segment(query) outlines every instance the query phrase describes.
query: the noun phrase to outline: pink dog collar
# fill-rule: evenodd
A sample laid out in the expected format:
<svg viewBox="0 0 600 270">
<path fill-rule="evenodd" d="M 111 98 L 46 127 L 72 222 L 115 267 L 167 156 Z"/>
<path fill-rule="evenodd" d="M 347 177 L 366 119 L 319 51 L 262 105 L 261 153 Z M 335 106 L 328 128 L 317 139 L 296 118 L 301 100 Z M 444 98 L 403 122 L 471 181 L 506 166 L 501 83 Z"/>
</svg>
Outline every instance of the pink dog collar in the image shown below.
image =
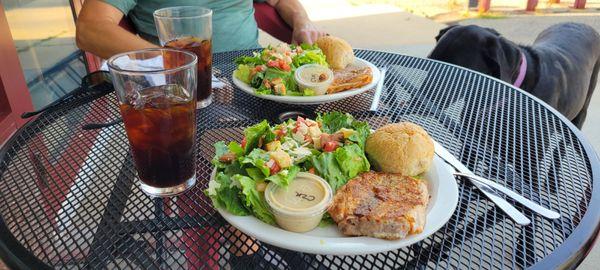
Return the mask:
<svg viewBox="0 0 600 270">
<path fill-rule="evenodd" d="M 520 88 L 525 78 L 526 73 L 527 69 L 527 61 L 525 56 L 522 51 L 521 53 L 520 51 L 521 57 L 521 61 L 519 71 L 519 73 L 514 83 L 513 84 L 514 87 Z"/>
</svg>

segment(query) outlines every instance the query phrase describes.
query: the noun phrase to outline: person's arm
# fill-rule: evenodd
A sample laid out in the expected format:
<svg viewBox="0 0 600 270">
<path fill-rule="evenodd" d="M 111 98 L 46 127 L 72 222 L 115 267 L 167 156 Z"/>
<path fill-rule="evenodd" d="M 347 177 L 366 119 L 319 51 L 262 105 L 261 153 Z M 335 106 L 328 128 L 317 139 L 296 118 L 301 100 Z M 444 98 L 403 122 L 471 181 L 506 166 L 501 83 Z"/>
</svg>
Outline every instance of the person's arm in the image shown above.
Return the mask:
<svg viewBox="0 0 600 270">
<path fill-rule="evenodd" d="M 111 5 L 99 0 L 86 0 L 78 17 L 76 25 L 76 42 L 78 47 L 82 50 L 89 52 L 106 59 L 118 53 L 134 50 L 155 47 L 157 46 L 126 30 L 119 26 L 119 22 L 125 15 L 119 10 Z"/>
<path fill-rule="evenodd" d="M 318 29 L 310 20 L 304 8 L 298 0 L 265 0 L 268 4 L 274 7 L 286 23 L 291 26 L 293 30 L 292 41 L 294 43 L 307 43 L 311 44 L 315 42 L 317 38 L 326 35 L 326 33 Z"/>
</svg>

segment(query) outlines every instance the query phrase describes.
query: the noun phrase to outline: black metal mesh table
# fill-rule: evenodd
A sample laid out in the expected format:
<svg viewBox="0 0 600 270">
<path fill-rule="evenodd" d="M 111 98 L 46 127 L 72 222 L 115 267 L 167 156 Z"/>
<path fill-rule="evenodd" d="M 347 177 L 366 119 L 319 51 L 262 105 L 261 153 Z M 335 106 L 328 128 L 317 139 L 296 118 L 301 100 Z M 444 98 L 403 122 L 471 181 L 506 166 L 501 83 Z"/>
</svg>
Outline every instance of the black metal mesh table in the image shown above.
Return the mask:
<svg viewBox="0 0 600 270">
<path fill-rule="evenodd" d="M 460 68 L 429 60 L 382 52 L 357 50 L 357 55 L 381 67 L 388 67 L 384 90 L 378 112 L 368 111 L 374 93 L 369 92 L 334 103 L 306 106 L 291 106 L 258 99 L 233 88 L 230 84 L 234 58 L 250 51 L 214 55 L 214 68 L 228 86 L 215 90 L 215 103 L 198 114 L 197 165 L 198 184 L 184 195 L 169 199 L 151 199 L 140 191 L 122 124 L 94 130 L 81 130 L 83 124 L 108 122 L 118 117 L 114 94 L 103 95 L 83 93 L 44 113 L 17 132 L 0 152 L 0 254 L 9 266 L 27 268 L 130 268 L 153 269 L 176 268 L 290 268 L 297 269 L 402 268 L 437 269 L 498 268 L 515 269 L 533 267 L 549 269 L 561 266 L 577 266 L 593 243 L 600 219 L 599 193 L 592 190 L 600 181 L 598 157 L 579 132 L 562 117 L 530 96 L 494 79 Z M 376 127 L 388 123 L 406 120 L 418 123 L 479 175 L 486 176 L 563 215 L 559 220 L 549 221 L 519 207 L 533 221 L 530 226 L 518 226 L 468 184 L 459 184 L 459 204 L 452 218 L 443 228 L 423 241 L 409 247 L 384 253 L 359 256 L 325 256 L 299 253 L 260 243 L 234 231 L 215 211 L 203 193 L 211 170 L 212 144 L 219 140 L 241 140 L 243 128 L 264 119 L 275 121 L 280 113 L 294 110 L 313 116 L 317 113 L 335 110 L 348 112 Z M 240 255 L 253 242 L 260 247 L 254 255 Z"/>
</svg>

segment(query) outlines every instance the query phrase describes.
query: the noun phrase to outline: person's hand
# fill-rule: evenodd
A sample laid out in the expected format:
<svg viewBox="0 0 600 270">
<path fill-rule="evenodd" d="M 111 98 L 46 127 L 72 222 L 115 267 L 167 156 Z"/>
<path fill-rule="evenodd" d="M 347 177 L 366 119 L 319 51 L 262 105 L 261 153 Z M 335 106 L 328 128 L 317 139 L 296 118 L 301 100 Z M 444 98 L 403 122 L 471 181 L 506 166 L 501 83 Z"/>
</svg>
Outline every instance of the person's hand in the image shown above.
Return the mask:
<svg viewBox="0 0 600 270">
<path fill-rule="evenodd" d="M 306 21 L 299 24 L 293 28 L 292 43 L 297 44 L 305 43 L 309 44 L 313 44 L 320 37 L 327 35 L 324 31 L 320 31 L 312 22 Z"/>
</svg>

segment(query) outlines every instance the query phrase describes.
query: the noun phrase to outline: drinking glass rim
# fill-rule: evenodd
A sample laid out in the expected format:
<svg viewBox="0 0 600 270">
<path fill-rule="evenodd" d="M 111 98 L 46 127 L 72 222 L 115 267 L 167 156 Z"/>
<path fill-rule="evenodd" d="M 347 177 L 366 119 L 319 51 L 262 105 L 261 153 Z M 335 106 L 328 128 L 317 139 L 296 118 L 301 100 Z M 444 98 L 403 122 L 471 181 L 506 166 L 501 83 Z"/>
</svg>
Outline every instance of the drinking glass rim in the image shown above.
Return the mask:
<svg viewBox="0 0 600 270">
<path fill-rule="evenodd" d="M 176 6 L 172 7 L 169 7 L 158 9 L 153 12 L 153 16 L 156 18 L 181 19 L 185 19 L 200 18 L 212 15 L 213 11 L 212 9 L 202 7 L 198 6 Z M 197 15 L 183 16 L 174 16 L 160 15 L 159 12 L 166 10 L 173 10 L 178 9 L 176 10 L 183 9 L 183 8 L 190 9 L 195 9 L 203 11 L 202 14 Z"/>
<path fill-rule="evenodd" d="M 198 59 L 195 54 L 187 51 L 177 49 L 167 48 L 149 48 L 145 49 L 124 52 L 114 55 L 107 60 L 107 64 L 110 70 L 117 71 L 121 73 L 138 74 L 147 74 L 166 73 L 170 73 L 179 71 L 187 68 L 194 67 L 194 69 L 197 64 Z M 165 68 L 153 70 L 132 70 L 118 67 L 112 63 L 120 57 L 132 54 L 150 52 L 152 51 L 158 51 L 156 52 L 165 51 L 169 51 L 178 53 L 182 53 L 192 57 L 192 61 L 189 62 L 183 65 L 172 68 Z"/>
</svg>

